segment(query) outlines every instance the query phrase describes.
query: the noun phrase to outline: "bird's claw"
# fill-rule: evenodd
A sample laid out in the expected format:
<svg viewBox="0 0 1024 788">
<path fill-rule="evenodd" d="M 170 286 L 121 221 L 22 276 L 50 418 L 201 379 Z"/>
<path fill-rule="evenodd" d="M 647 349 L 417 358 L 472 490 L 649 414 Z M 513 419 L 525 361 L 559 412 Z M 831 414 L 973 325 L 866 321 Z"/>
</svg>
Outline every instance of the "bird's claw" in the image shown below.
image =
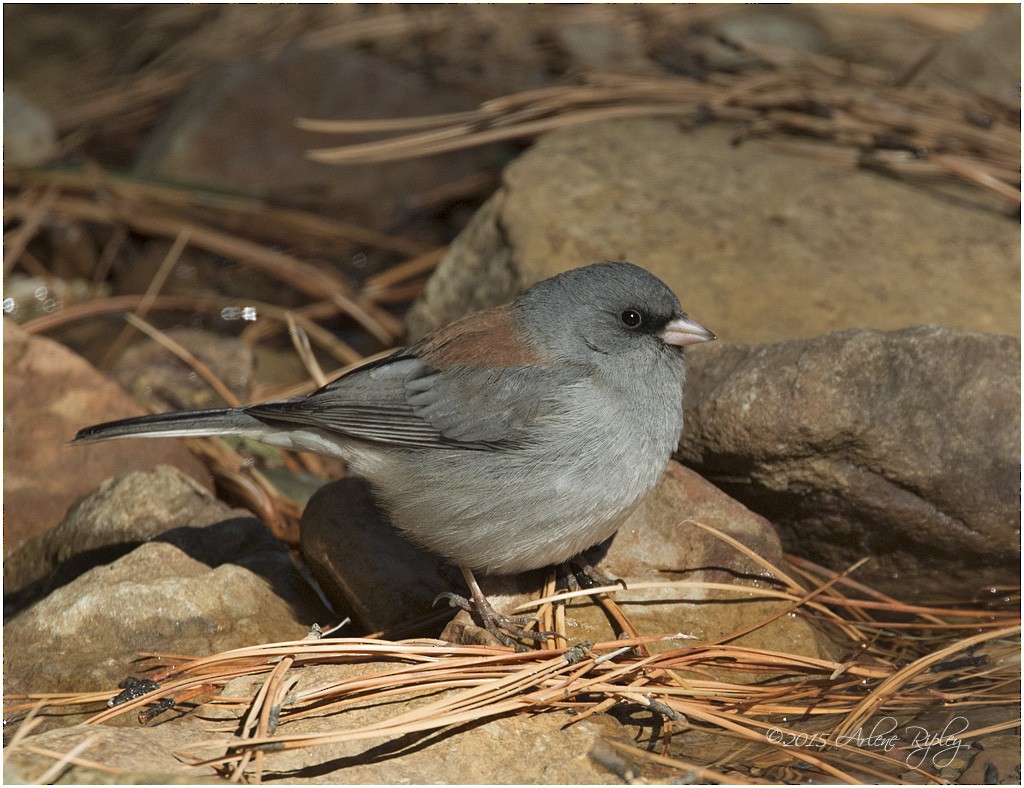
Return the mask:
<svg viewBox="0 0 1024 788">
<path fill-rule="evenodd" d="M 478 616 L 485 629 L 504 645 L 517 648 L 521 648 L 520 640 L 528 640 L 537 643 L 541 643 L 552 637 L 558 637 L 556 632 L 526 629 L 530 624 L 540 625 L 542 620 L 533 616 L 507 616 L 497 612 L 488 602 L 478 604 L 472 600 L 452 592 L 442 592 L 434 598 L 432 605 L 436 606 L 441 599 L 447 600 L 451 607 L 457 608 Z"/>
</svg>

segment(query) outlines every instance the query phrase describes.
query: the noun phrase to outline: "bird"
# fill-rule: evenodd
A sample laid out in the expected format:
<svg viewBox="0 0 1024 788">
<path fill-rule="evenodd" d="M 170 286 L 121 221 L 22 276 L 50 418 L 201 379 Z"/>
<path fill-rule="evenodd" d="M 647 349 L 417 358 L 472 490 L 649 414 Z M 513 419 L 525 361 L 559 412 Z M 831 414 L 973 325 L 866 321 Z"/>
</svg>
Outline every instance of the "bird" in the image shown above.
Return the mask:
<svg viewBox="0 0 1024 788">
<path fill-rule="evenodd" d="M 687 315 L 669 286 L 645 269 L 628 262 L 603 262 L 568 270 L 533 285 L 510 303 L 478 311 L 441 327 L 411 345 L 345 373 L 307 396 L 240 407 L 163 413 L 99 424 L 78 431 L 73 444 L 133 437 L 242 435 L 278 447 L 339 456 L 370 483 L 378 503 L 394 525 L 413 541 L 450 560 L 461 569 L 473 600 L 445 593 L 452 603 L 476 612 L 488 630 L 505 642 L 524 636 L 523 621 L 496 613 L 480 589 L 474 573 L 508 575 L 566 562 L 611 537 L 659 479 L 679 441 L 683 425 L 684 348 L 717 337 Z"/>
</svg>

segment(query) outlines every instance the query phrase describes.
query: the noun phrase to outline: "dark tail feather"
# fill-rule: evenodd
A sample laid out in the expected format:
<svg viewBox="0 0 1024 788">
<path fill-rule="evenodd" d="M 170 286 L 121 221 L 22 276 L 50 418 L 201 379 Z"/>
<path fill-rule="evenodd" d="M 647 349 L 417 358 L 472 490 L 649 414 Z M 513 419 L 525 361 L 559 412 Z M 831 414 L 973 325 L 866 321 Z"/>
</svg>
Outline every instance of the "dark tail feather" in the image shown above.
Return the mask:
<svg viewBox="0 0 1024 788">
<path fill-rule="evenodd" d="M 206 436 L 236 434 L 250 434 L 255 436 L 268 430 L 266 425 L 239 409 L 223 409 L 174 412 L 144 416 L 105 423 L 88 427 L 79 431 L 72 442 L 76 444 L 131 437 L 156 437 Z"/>
</svg>

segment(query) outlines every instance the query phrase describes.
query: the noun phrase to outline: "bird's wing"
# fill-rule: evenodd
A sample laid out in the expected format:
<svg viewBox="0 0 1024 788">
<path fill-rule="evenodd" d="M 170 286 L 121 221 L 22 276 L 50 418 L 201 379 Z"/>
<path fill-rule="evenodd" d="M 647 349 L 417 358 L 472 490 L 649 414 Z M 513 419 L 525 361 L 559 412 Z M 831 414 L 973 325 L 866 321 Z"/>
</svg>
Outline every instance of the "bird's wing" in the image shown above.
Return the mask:
<svg viewBox="0 0 1024 788">
<path fill-rule="evenodd" d="M 541 406 L 557 389 L 580 376 L 574 369 L 551 365 L 517 365 L 502 367 L 487 367 L 458 363 L 440 369 L 416 353 L 415 346 L 352 371 L 305 398 L 249 407 L 245 412 L 259 420 L 283 426 L 302 425 L 334 431 L 362 440 L 412 448 L 453 448 L 488 449 L 521 444 L 526 440 L 527 428 L 538 416 Z"/>
</svg>

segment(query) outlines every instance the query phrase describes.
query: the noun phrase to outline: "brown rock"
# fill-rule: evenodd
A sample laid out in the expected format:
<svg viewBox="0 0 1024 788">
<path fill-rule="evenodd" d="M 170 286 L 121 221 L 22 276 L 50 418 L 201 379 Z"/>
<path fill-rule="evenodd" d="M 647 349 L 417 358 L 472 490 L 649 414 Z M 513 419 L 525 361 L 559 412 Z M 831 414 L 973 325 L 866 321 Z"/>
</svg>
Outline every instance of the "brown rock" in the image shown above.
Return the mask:
<svg viewBox="0 0 1024 788">
<path fill-rule="evenodd" d="M 337 136 L 307 132 L 296 127 L 295 119 L 358 119 L 432 114 L 476 108 L 475 98 L 427 81 L 419 73 L 396 67 L 381 59 L 345 48 L 316 49 L 292 48 L 267 61 L 242 59 L 211 70 L 179 101 L 168 120 L 149 137 L 136 169 L 138 174 L 238 191 L 292 205 L 316 204 L 320 209 L 377 227 L 387 227 L 410 214 L 409 196 L 471 174 L 485 167 L 487 152 L 473 151 L 378 165 L 330 166 L 308 159 L 307 150 L 337 145 Z"/>
<path fill-rule="evenodd" d="M 660 776 L 661 772 L 643 761 L 638 762 L 613 745 L 633 746 L 622 724 L 602 713 L 580 721 L 563 710 L 540 714 L 520 714 L 432 731 L 396 736 L 385 733 L 373 738 L 265 753 L 262 762 L 264 782 L 286 781 L 290 784 L 488 784 L 516 782 L 522 784 L 619 784 L 622 778 L 605 764 L 638 774 Z M 223 731 L 225 722 L 234 723 L 248 707 L 219 704 L 203 705 L 192 714 L 173 716 L 144 728 L 79 725 L 32 735 L 5 756 L 5 781 L 35 783 L 55 761 L 30 750 L 30 746 L 63 753 L 91 738 L 81 758 L 118 770 L 113 776 L 121 784 L 212 782 L 212 767 L 187 768 L 178 752 L 210 757 L 218 752 L 199 743 L 229 738 Z M 386 722 L 438 697 L 436 693 L 411 692 L 409 696 L 359 701 L 338 714 L 319 714 L 281 723 L 279 734 L 328 734 Z M 302 693 L 362 677 L 392 667 L 383 663 L 342 665 L 305 664 L 289 674 L 298 680 L 292 693 Z M 220 693 L 223 698 L 252 698 L 265 676 L 235 678 Z M 88 783 L 111 780 L 110 774 L 74 764 L 65 775 L 63 783 Z"/>
<path fill-rule="evenodd" d="M 138 545 L 174 528 L 203 526 L 246 514 L 239 510 L 232 511 L 192 479 L 171 466 L 158 466 L 153 472 L 136 472 L 108 479 L 93 493 L 72 507 L 64 521 L 46 532 L 34 535 L 7 556 L 3 565 L 5 616 L 10 614 L 9 605 L 18 608 L 100 564 L 109 563 Z"/>
<path fill-rule="evenodd" d="M 749 341 L 776 341 L 858 326 L 892 329 L 928 322 L 969 330 L 1018 334 L 1020 231 L 1018 220 L 967 204 L 974 196 L 954 201 L 924 188 L 868 172 L 840 169 L 831 163 L 779 153 L 764 139 L 730 144 L 737 131 L 720 123 L 687 132 L 671 121 L 651 119 L 594 124 L 549 134 L 505 170 L 503 186 L 455 242 L 407 320 L 413 338 L 468 311 L 509 299 L 529 285 L 564 270 L 600 260 L 631 260 L 661 277 L 678 293 L 689 313 L 727 339 Z"/>
<path fill-rule="evenodd" d="M 1020 582 L 1020 344 L 1017 338 L 977 334 L 925 326 L 893 332 L 858 330 L 766 346 L 714 342 L 690 356 L 681 457 L 711 481 L 779 526 L 789 549 L 838 570 L 867 555 L 873 558 L 856 576 L 900 597 L 970 595 L 985 585 Z"/>
<path fill-rule="evenodd" d="M 267 754 L 263 769 L 292 781 L 361 784 L 453 783 L 466 784 L 518 783 L 523 784 L 618 784 L 620 779 L 590 756 L 593 750 L 606 747 L 608 741 L 632 745 L 622 725 L 603 714 L 576 723 L 570 714 L 561 711 L 530 715 L 516 715 L 444 729 L 443 733 L 428 731 L 398 737 L 389 735 Z M 283 723 L 279 734 L 322 734 L 380 724 L 437 698 L 437 693 L 414 693 L 388 702 L 364 701 L 348 706 L 342 715 L 318 715 Z M 370 665 L 310 665 L 292 674 L 299 678 L 294 692 L 301 693 L 317 687 L 328 687 L 388 668 L 387 662 Z M 226 697 L 252 697 L 263 678 L 244 677 L 228 683 L 222 694 Z M 221 720 L 238 718 L 228 707 L 213 704 L 197 711 L 202 716 Z"/>
<path fill-rule="evenodd" d="M 166 533 L 108 565 L 95 567 L 4 624 L 4 677 L 8 692 L 60 692 L 110 689 L 134 670 L 132 662 L 140 651 L 203 655 L 254 644 L 303 638 L 312 624 L 326 621 L 327 615 L 293 567 L 286 547 L 272 538 L 264 525 L 252 518 L 236 518 L 198 528 L 184 527 Z"/>
<path fill-rule="evenodd" d="M 935 85 L 970 90 L 1002 102 L 1019 103 L 1021 98 L 1021 9 L 1018 3 L 997 6 L 983 23 L 973 29 L 947 40 L 933 50 L 918 66 L 908 84 L 915 85 Z"/>
<path fill-rule="evenodd" d="M 8 553 L 34 534 L 45 532 L 63 519 L 70 505 L 111 476 L 164 464 L 175 465 L 205 486 L 212 485 L 205 467 L 176 440 L 164 439 L 142 442 L 126 441 L 71 447 L 68 443 L 80 428 L 104 421 L 144 414 L 143 410 L 118 387 L 77 355 L 51 340 L 26 334 L 12 322 L 4 320 L 4 553 Z"/>
<path fill-rule="evenodd" d="M 37 748 L 65 754 L 88 740 L 88 745 L 77 753 L 86 762 L 102 764 L 106 769 L 102 770 L 79 764 L 70 764 L 62 771 L 61 784 L 102 784 L 144 785 L 213 783 L 217 775 L 211 767 L 191 768 L 174 754 L 194 741 L 211 738 L 211 733 L 205 730 L 190 717 L 175 720 L 175 725 L 153 725 L 146 727 L 115 728 L 103 725 L 78 724 L 31 735 L 23 741 L 24 745 L 12 747 L 4 764 L 4 779 L 7 784 L 35 784 L 56 763 L 56 757 L 41 755 Z"/>
<path fill-rule="evenodd" d="M 112 371 L 112 376 L 138 400 L 157 410 L 194 409 L 224 407 L 224 400 L 184 362 L 153 340 L 147 339 L 128 348 L 118 360 Z M 218 335 L 207 330 L 177 328 L 168 330 L 166 334 L 181 345 L 205 365 L 243 402 L 248 400 L 253 377 L 254 357 L 252 346 L 236 337 Z"/>
</svg>

